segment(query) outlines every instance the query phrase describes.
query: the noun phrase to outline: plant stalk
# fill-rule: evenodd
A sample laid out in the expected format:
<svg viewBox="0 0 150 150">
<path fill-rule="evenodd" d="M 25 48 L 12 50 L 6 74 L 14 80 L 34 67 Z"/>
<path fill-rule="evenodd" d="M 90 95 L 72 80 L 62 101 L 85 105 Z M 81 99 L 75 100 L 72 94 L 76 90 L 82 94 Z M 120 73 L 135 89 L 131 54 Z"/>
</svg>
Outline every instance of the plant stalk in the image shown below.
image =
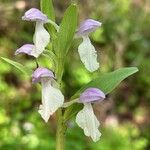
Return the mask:
<svg viewBox="0 0 150 150">
<path fill-rule="evenodd" d="M 62 111 L 61 107 L 57 112 L 57 126 L 56 141 L 56 150 L 64 150 L 65 146 L 65 139 L 66 125 L 64 123 Z"/>
<path fill-rule="evenodd" d="M 64 150 L 65 146 L 65 135 L 66 129 L 67 129 L 65 124 L 64 121 L 62 108 L 59 108 L 57 111 L 57 125 L 56 140 L 56 150 Z M 58 61 L 56 71 L 56 75 L 58 84 L 61 86 L 61 82 L 64 68 L 64 63 L 63 59 L 58 59 Z"/>
</svg>

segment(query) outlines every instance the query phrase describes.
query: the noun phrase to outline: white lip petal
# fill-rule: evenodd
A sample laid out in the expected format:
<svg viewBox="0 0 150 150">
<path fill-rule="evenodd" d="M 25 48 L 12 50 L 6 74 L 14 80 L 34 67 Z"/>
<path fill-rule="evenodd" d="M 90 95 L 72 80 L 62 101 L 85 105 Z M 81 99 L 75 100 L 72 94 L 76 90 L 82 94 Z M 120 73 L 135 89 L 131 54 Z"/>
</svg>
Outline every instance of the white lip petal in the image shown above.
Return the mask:
<svg viewBox="0 0 150 150">
<path fill-rule="evenodd" d="M 64 101 L 64 97 L 59 89 L 55 88 L 51 86 L 51 80 L 47 79 L 42 79 L 41 84 L 42 82 L 42 105 L 40 105 L 39 111 L 38 111 L 43 119 L 46 121 L 44 122 L 47 122 L 49 118 L 58 108 L 62 106 Z"/>
<path fill-rule="evenodd" d="M 46 29 L 44 27 L 44 23 L 39 21 L 36 22 L 35 33 L 33 39 L 33 40 L 35 47 L 35 48 L 37 55 L 39 55 L 43 52 L 45 48 L 48 44 L 50 40 L 50 36 Z"/>
<path fill-rule="evenodd" d="M 88 71 L 92 72 L 96 71 L 99 67 L 99 63 L 97 61 L 97 52 L 95 50 L 94 46 L 92 45 L 90 40 L 88 36 L 84 36 L 83 38 L 83 42 L 79 45 L 78 50 L 80 57 L 81 61 L 83 62 L 85 66 Z"/>
<path fill-rule="evenodd" d="M 93 109 L 90 103 L 84 103 L 84 108 L 77 114 L 76 118 L 76 122 L 80 128 L 81 127 L 84 131 L 84 133 L 86 136 L 90 136 L 93 140 L 95 142 L 99 140 L 101 135 L 101 134 L 98 129 L 99 125 L 100 125 L 99 122 L 94 114 Z"/>
</svg>

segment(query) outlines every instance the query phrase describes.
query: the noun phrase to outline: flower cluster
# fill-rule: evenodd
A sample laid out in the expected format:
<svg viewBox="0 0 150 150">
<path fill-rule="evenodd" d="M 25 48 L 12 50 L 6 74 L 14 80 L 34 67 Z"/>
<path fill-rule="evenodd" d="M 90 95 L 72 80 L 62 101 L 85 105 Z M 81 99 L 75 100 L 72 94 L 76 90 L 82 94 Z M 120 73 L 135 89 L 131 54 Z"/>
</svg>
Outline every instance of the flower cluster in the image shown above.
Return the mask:
<svg viewBox="0 0 150 150">
<path fill-rule="evenodd" d="M 52 114 L 59 108 L 64 106 L 64 96 L 60 90 L 57 86 L 56 78 L 53 72 L 46 68 L 42 67 L 38 67 L 32 74 L 32 82 L 35 83 L 41 82 L 42 90 L 42 103 L 39 107 L 39 113 L 43 119 L 47 122 Z M 44 28 L 44 24 L 48 23 L 52 24 L 55 28 L 58 33 L 59 31 L 59 26 L 39 10 L 34 7 L 26 12 L 22 18 L 23 20 L 36 22 L 35 28 L 35 32 L 33 38 L 33 44 L 26 44 L 16 50 L 15 55 L 23 53 L 32 56 L 36 58 L 40 56 L 43 52 L 50 41 L 50 35 L 48 31 Z M 83 129 L 86 136 L 89 136 L 95 141 L 99 140 L 101 134 L 98 129 L 100 124 L 93 112 L 92 104 L 98 101 L 102 101 L 105 97 L 105 94 L 101 90 L 97 88 L 92 87 L 87 89 L 82 93 L 78 99 L 77 103 L 82 103 L 84 106 L 82 110 L 77 113 L 76 119 L 76 123 Z M 97 21 L 91 19 L 87 19 L 80 25 L 76 32 L 76 37 L 84 39 L 80 45 L 79 44 L 78 50 L 80 58 L 87 70 L 91 72 L 95 71 L 99 68 L 99 64 L 97 61 L 97 55 L 96 51 L 94 47 L 91 43 L 89 36 L 90 33 L 94 31 L 101 26 L 101 23 Z"/>
<path fill-rule="evenodd" d="M 23 53 L 33 56 L 37 58 L 44 50 L 45 48 L 48 44 L 50 40 L 50 36 L 46 29 L 44 28 L 44 24 L 49 22 L 47 16 L 44 14 L 39 10 L 35 8 L 31 8 L 33 9 L 28 10 L 22 18 L 24 20 L 28 21 L 32 21 L 36 22 L 35 31 L 33 38 L 33 43 L 35 44 L 26 44 L 21 47 L 17 50 L 15 54 Z"/>
</svg>

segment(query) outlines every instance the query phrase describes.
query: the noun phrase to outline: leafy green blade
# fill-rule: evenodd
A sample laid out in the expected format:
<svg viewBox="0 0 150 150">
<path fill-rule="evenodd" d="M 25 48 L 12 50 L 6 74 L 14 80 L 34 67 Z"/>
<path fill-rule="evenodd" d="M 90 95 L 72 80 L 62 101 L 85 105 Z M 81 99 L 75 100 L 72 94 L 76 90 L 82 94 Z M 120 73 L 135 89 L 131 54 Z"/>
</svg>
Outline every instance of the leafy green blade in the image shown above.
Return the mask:
<svg viewBox="0 0 150 150">
<path fill-rule="evenodd" d="M 127 68 L 122 68 L 112 72 L 108 73 L 105 74 L 91 81 L 87 84 L 82 87 L 73 97 L 78 97 L 80 93 L 84 91 L 86 88 L 91 87 L 95 87 L 100 89 L 106 94 L 110 93 L 117 85 L 119 85 L 120 82 L 129 76 L 137 72 L 139 70 L 135 67 L 125 67 Z"/>
<path fill-rule="evenodd" d="M 1 59 L 15 67 L 23 73 L 27 75 L 31 75 L 32 71 L 32 70 L 19 63 L 9 59 L 8 58 L 0 57 Z"/>
<path fill-rule="evenodd" d="M 81 93 L 86 89 L 90 87 L 95 87 L 100 89 L 106 94 L 110 93 L 115 87 L 119 85 L 120 82 L 129 76 L 137 72 L 139 70 L 135 67 L 128 67 L 126 68 L 122 68 L 112 72 L 108 73 L 105 74 L 91 81 L 85 85 L 72 97 L 73 99 L 79 97 L 80 93 Z M 67 119 L 69 118 L 77 113 L 79 109 L 79 106 L 74 104 L 75 105 L 73 105 L 66 109 L 64 116 L 65 120 L 69 120 Z"/>
<path fill-rule="evenodd" d="M 40 7 L 42 12 L 47 15 L 49 19 L 55 22 L 55 13 L 53 5 L 53 0 L 41 0 L 40 3 Z M 53 25 L 49 23 L 47 23 L 46 26 L 53 40 L 53 38 L 55 38 L 56 31 Z"/>
<path fill-rule="evenodd" d="M 66 55 L 70 47 L 73 40 L 76 29 L 77 23 L 77 6 L 75 4 L 71 4 L 73 5 L 70 5 L 67 9 L 65 13 L 62 21 L 60 27 L 60 29 L 57 35 L 58 35 L 58 36 L 54 44 L 54 48 L 57 56 L 62 57 Z"/>
<path fill-rule="evenodd" d="M 53 4 L 53 0 L 41 0 L 40 3 L 41 11 L 48 16 L 48 18 L 52 20 L 53 21 L 55 21 L 55 14 Z"/>
</svg>

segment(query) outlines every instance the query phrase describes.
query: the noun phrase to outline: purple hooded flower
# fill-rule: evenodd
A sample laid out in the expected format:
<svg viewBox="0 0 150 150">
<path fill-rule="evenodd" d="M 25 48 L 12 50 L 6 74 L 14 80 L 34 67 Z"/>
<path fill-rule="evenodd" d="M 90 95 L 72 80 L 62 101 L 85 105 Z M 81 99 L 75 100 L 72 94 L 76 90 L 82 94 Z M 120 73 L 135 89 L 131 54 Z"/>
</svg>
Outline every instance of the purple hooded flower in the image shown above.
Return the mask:
<svg viewBox="0 0 150 150">
<path fill-rule="evenodd" d="M 39 10 L 35 8 L 32 8 L 26 12 L 25 13 L 23 17 L 22 18 L 23 20 L 32 21 L 38 21 L 47 22 L 48 21 L 48 17 Z"/>
<path fill-rule="evenodd" d="M 76 33 L 77 37 L 81 37 L 83 38 L 83 42 L 79 45 L 78 50 L 80 58 L 82 62 L 85 66 L 88 71 L 92 72 L 96 71 L 99 67 L 99 63 L 97 61 L 97 53 L 88 36 L 90 35 L 88 34 L 94 31 L 99 27 L 101 26 L 101 23 L 92 19 L 88 19 L 86 20 L 82 23 L 81 24 Z"/>
<path fill-rule="evenodd" d="M 92 102 L 101 101 L 105 98 L 105 94 L 99 89 L 95 88 L 89 88 L 87 89 L 81 94 L 79 99 L 79 103 L 83 103 L 84 105 L 83 109 L 80 111 L 78 113 L 76 117 L 76 122 L 80 128 L 81 127 L 84 131 L 84 133 L 86 136 L 90 136 L 93 140 L 95 142 L 99 140 L 101 135 L 101 134 L 98 129 L 100 124 L 95 115 L 94 116 L 94 112 L 91 104 Z"/>
<path fill-rule="evenodd" d="M 101 101 L 105 99 L 105 95 L 100 89 L 96 88 L 90 88 L 86 89 L 80 96 L 79 101 L 81 103 L 90 103 L 98 101 Z"/>
<path fill-rule="evenodd" d="M 15 55 L 17 55 L 21 53 L 24 53 L 35 57 L 33 51 L 33 49 L 36 47 L 32 44 L 27 44 L 23 45 L 23 46 L 16 50 Z"/>
<path fill-rule="evenodd" d="M 15 54 L 25 53 L 26 54 L 33 56 L 37 58 L 44 50 L 46 46 L 47 46 L 50 41 L 50 36 L 46 29 L 44 27 L 44 23 L 48 23 L 49 22 L 48 17 L 39 10 L 35 8 L 30 8 L 32 9 L 28 10 L 22 18 L 24 20 L 31 21 L 35 21 L 36 23 L 34 36 L 33 37 L 33 41 L 34 45 L 30 46 L 32 45 L 27 44 L 18 49 L 16 53 Z"/>
<path fill-rule="evenodd" d="M 41 82 L 42 88 L 42 103 L 39 108 L 39 111 L 38 111 L 42 118 L 47 122 L 49 118 L 58 108 L 62 106 L 64 101 L 64 97 L 60 90 L 58 88 L 54 87 L 53 86 L 52 82 L 54 82 L 54 75 L 52 71 L 45 68 L 39 67 L 33 72 L 32 77 L 32 82 L 34 83 Z"/>
<path fill-rule="evenodd" d="M 93 32 L 102 25 L 101 24 L 101 23 L 92 19 L 88 19 L 83 22 L 81 24 L 76 33 L 78 37 L 79 36 L 83 36 L 87 35 L 92 32 Z"/>
<path fill-rule="evenodd" d="M 16 50 L 18 51 L 14 54 L 16 54 L 24 53 L 32 56 L 33 56 L 37 58 L 44 50 L 50 41 L 50 35 L 44 27 L 45 22 L 46 23 L 49 23 L 53 25 L 58 32 L 59 30 L 59 26 L 53 21 L 49 19 L 48 18 L 48 17 L 39 10 L 35 8 L 32 8 L 26 12 L 25 13 L 23 17 L 22 18 L 23 20 L 30 21 L 34 21 L 36 22 L 35 31 L 33 38 L 34 47 L 33 45 L 31 49 L 31 45 L 29 48 L 29 44 L 27 44 Z"/>
<path fill-rule="evenodd" d="M 44 78 L 55 78 L 53 72 L 50 70 L 46 69 L 48 68 L 45 68 L 40 67 L 36 69 L 32 75 L 32 82 L 34 83 L 41 82 L 41 79 Z"/>
</svg>

